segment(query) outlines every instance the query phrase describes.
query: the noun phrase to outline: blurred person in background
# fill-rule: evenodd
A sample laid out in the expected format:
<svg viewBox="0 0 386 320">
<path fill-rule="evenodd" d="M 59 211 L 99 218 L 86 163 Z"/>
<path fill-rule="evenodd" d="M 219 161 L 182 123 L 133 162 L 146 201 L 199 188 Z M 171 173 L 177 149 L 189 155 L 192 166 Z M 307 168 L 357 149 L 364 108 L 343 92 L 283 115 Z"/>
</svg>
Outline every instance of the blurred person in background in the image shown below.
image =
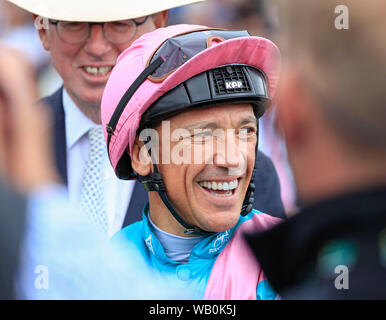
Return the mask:
<svg viewBox="0 0 386 320">
<path fill-rule="evenodd" d="M 7 167 L 10 163 L 11 158 L 19 157 L 19 154 L 15 154 L 7 145 L 11 137 L 9 128 L 11 124 L 8 121 L 10 109 L 13 105 L 5 100 L 10 90 L 12 90 L 12 99 L 18 99 L 23 101 L 23 97 L 26 91 L 24 91 L 20 94 L 14 87 L 7 88 L 6 80 L 11 78 L 6 73 L 10 65 L 9 58 L 14 55 L 14 51 L 6 52 L 3 47 L 0 47 L 0 68 L 3 70 L 0 74 L 0 157 L 0 201 L 1 205 L 0 214 L 0 252 L 1 256 L 0 271 L 0 299 L 11 299 L 15 298 L 15 293 L 13 280 L 17 270 L 20 244 L 24 230 L 26 202 L 25 196 L 19 192 L 10 188 L 6 174 L 10 175 Z M 28 103 L 32 97 L 27 95 Z M 21 64 L 16 63 L 16 68 Z M 17 69 L 12 72 L 18 72 Z"/>
<path fill-rule="evenodd" d="M 251 35 L 260 36 L 265 36 L 268 28 L 267 21 L 265 18 L 263 8 L 263 2 L 259 0 L 210 0 L 191 7 L 183 7 L 171 10 L 172 12 L 176 11 L 176 14 L 171 15 L 171 24 L 178 23 L 192 23 L 239 30 L 248 30 Z"/>
<path fill-rule="evenodd" d="M 275 1 L 279 10 L 281 47 L 286 58 L 277 111 L 277 123 L 284 135 L 302 209 L 298 214 L 269 231 L 249 238 L 250 243 L 271 284 L 283 298 L 299 299 L 341 299 L 386 298 L 386 96 L 385 92 L 386 74 L 386 24 L 385 19 L 386 3 L 382 1 L 312 1 L 302 0 L 282 1 Z"/>
<path fill-rule="evenodd" d="M 12 2 L 33 13 L 47 18 L 38 32 L 44 47 L 52 55 L 53 63 L 63 80 L 63 86 L 52 95 L 43 100 L 52 107 L 54 116 L 53 129 L 56 165 L 62 180 L 68 187 L 69 198 L 72 203 L 81 203 L 85 211 L 98 230 L 108 238 L 124 226 L 141 219 L 140 213 L 147 201 L 147 193 L 139 182 L 117 180 L 110 166 L 102 133 L 100 114 L 100 101 L 104 87 L 119 54 L 141 35 L 152 30 L 165 26 L 168 15 L 167 9 L 201 1 L 197 0 L 179 1 L 175 0 L 161 1 L 150 0 L 135 3 L 119 0 L 111 2 L 99 2 L 97 7 L 93 1 L 69 1 L 57 3 L 53 7 L 51 1 L 40 0 L 41 7 L 26 0 L 12 0 Z M 277 175 L 271 161 L 263 154 L 259 152 L 261 166 L 256 175 L 258 180 L 257 187 L 261 191 L 256 197 L 256 207 L 266 212 L 283 217 L 284 211 L 280 196 L 280 188 Z"/>
<path fill-rule="evenodd" d="M 0 18 L 2 26 L 0 32 L 0 40 L 4 46 L 5 45 L 16 48 L 20 51 L 24 52 L 34 67 L 36 72 L 39 74 L 49 64 L 50 60 L 49 54 L 44 49 L 41 45 L 40 40 L 34 25 L 34 19 L 30 13 L 5 0 L 0 0 Z"/>
<path fill-rule="evenodd" d="M 24 52 L 26 56 L 32 64 L 35 70 L 39 87 L 39 96 L 50 94 L 61 84 L 60 79 L 52 65 L 50 56 L 46 50 L 44 50 L 36 30 L 33 17 L 30 13 L 11 3 L 5 0 L 0 0 L 0 42 L 4 45 L 9 46 Z"/>
<path fill-rule="evenodd" d="M 0 198 L 1 202 L 0 217 L 0 299 L 169 299 L 182 298 L 189 299 L 196 298 L 192 293 L 175 286 L 169 279 L 148 282 L 147 266 L 140 264 L 135 252 L 127 246 L 123 249 L 104 246 L 106 241 L 85 221 L 81 208 L 68 204 L 66 188 L 61 184 L 53 160 L 49 131 L 49 111 L 42 105 L 31 104 L 38 96 L 33 66 L 23 54 L 9 47 L 0 46 Z M 163 291 L 159 291 L 159 286 L 164 287 Z M 127 261 L 121 257 L 130 257 Z"/>
</svg>

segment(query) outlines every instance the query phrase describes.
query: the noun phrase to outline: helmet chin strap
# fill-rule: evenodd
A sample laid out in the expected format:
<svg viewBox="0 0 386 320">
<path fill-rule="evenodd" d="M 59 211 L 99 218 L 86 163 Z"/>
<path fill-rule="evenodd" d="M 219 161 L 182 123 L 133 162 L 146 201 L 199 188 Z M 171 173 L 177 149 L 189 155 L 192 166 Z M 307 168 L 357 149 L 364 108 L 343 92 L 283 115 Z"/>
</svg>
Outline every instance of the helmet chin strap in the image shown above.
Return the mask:
<svg viewBox="0 0 386 320">
<path fill-rule="evenodd" d="M 257 131 L 257 142 L 255 146 L 255 161 L 254 166 L 248 188 L 245 196 L 240 214 L 244 217 L 245 216 L 250 212 L 252 211 L 254 203 L 255 179 L 256 170 L 257 166 L 258 144 L 258 136 L 259 138 L 258 132 L 260 131 Z M 255 109 L 254 110 L 255 114 L 258 120 Z M 259 125 L 259 123 L 257 120 L 257 125 Z"/>
<path fill-rule="evenodd" d="M 206 231 L 196 226 L 193 226 L 184 221 L 178 213 L 172 204 L 167 195 L 165 186 L 163 182 L 161 174 L 159 172 L 156 164 L 153 164 L 154 168 L 154 172 L 146 176 L 142 176 L 138 175 L 138 181 L 142 182 L 147 192 L 152 191 L 157 191 L 161 198 L 163 202 L 173 216 L 185 229 L 184 234 L 206 235 L 210 235 L 216 232 L 212 232 Z"/>
<path fill-rule="evenodd" d="M 250 212 L 252 211 L 254 202 L 254 196 L 255 186 L 254 182 L 256 170 L 256 162 L 255 160 L 255 165 L 252 171 L 252 173 L 249 185 L 245 196 L 240 214 L 243 216 L 245 216 Z"/>
</svg>

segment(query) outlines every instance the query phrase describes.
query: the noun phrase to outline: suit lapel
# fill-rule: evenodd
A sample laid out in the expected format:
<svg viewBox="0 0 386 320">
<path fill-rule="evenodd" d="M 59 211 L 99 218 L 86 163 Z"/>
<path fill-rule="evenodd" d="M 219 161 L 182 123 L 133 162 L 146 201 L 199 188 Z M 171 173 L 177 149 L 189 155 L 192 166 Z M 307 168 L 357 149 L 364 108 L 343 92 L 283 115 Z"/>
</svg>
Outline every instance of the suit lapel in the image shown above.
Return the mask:
<svg viewBox="0 0 386 320">
<path fill-rule="evenodd" d="M 43 102 L 51 108 L 53 117 L 52 130 L 54 147 L 56 167 L 63 182 L 67 185 L 67 158 L 66 135 L 65 118 L 62 95 L 64 89 L 61 87 L 53 94 L 43 99 Z M 124 221 L 123 227 L 142 219 L 142 210 L 148 200 L 148 196 L 142 184 L 136 181 Z"/>
<path fill-rule="evenodd" d="M 141 182 L 136 181 L 127 212 L 124 221 L 122 228 L 123 228 L 137 221 L 143 220 L 142 219 L 142 212 L 145 205 L 148 201 L 148 195 Z"/>
<path fill-rule="evenodd" d="M 55 156 L 56 166 L 61 178 L 63 183 L 67 185 L 67 164 L 66 141 L 65 116 L 62 97 L 63 89 L 61 86 L 54 94 L 43 99 L 43 102 L 50 106 L 52 110 L 53 123 L 52 128 L 53 139 Z"/>
</svg>

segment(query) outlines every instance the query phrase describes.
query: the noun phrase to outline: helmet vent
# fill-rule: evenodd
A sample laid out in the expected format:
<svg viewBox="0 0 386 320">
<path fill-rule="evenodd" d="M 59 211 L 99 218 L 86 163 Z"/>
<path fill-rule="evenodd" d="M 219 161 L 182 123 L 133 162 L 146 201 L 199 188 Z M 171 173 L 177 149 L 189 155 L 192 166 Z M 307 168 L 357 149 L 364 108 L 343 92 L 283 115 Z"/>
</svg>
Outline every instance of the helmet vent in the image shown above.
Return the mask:
<svg viewBox="0 0 386 320">
<path fill-rule="evenodd" d="M 250 92 L 251 88 L 243 66 L 230 66 L 217 68 L 212 71 L 215 91 L 216 95 L 222 95 L 238 93 Z"/>
</svg>

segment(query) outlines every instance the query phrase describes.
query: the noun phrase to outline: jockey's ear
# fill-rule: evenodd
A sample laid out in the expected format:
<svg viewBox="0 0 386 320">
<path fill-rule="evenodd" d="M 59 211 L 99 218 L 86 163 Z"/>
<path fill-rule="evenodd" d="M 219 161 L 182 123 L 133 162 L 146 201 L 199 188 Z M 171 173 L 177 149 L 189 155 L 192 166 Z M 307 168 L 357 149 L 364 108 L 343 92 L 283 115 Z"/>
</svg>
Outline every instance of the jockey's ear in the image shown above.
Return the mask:
<svg viewBox="0 0 386 320">
<path fill-rule="evenodd" d="M 137 136 L 133 146 L 133 152 L 131 158 L 131 164 L 134 171 L 143 176 L 147 176 L 148 175 L 152 172 L 152 160 L 143 141 L 139 140 L 138 136 Z M 126 152 L 130 153 L 128 149 L 128 147 L 126 151 Z"/>
</svg>

